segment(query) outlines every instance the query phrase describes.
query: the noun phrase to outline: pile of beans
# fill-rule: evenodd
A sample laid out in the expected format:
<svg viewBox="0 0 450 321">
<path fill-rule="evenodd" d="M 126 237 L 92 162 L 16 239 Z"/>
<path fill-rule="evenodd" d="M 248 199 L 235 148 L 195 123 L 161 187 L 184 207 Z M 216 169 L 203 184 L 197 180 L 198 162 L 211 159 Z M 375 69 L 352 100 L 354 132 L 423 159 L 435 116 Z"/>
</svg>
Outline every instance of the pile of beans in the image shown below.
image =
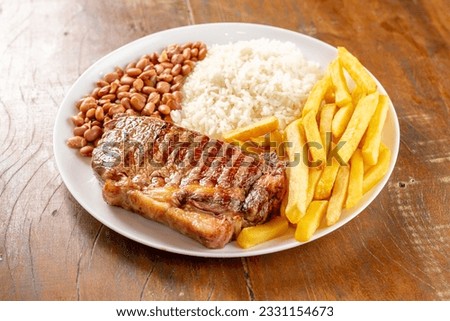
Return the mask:
<svg viewBox="0 0 450 321">
<path fill-rule="evenodd" d="M 67 146 L 79 149 L 81 155 L 90 157 L 94 148 L 98 143 L 103 133 L 103 124 L 112 119 L 115 114 L 125 113 L 131 115 L 140 115 L 160 118 L 171 122 L 170 114 L 171 110 L 181 109 L 182 94 L 180 90 L 185 79 L 194 68 L 195 62 L 205 58 L 207 51 L 206 45 L 201 42 L 191 42 L 180 45 L 176 44 L 167 47 L 160 53 L 154 53 L 142 56 L 139 60 L 128 64 L 125 68 L 116 67 L 114 71 L 107 74 L 97 82 L 95 87 L 91 93 L 78 101 L 76 105 L 79 113 L 71 117 L 74 127 L 73 132 L 74 136 L 68 139 Z"/>
</svg>

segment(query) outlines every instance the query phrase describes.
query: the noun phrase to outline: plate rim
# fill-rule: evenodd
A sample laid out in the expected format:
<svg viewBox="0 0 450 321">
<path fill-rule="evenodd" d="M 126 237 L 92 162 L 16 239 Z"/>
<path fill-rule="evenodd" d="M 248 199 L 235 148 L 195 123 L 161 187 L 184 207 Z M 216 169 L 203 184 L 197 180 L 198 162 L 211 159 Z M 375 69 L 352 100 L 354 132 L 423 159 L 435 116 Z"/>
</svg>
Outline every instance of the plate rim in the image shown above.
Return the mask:
<svg viewBox="0 0 450 321">
<path fill-rule="evenodd" d="M 393 146 L 390 165 L 388 171 L 381 181 L 373 188 L 370 195 L 366 198 L 364 206 L 358 208 L 349 215 L 340 219 L 337 223 L 333 225 L 331 230 L 319 236 L 313 237 L 308 242 L 300 242 L 294 241 L 287 244 L 277 246 L 259 248 L 243 249 L 238 252 L 230 252 L 224 253 L 219 250 L 204 249 L 199 251 L 180 248 L 166 247 L 162 244 L 150 244 L 144 241 L 131 232 L 122 229 L 118 230 L 116 226 L 102 216 L 95 213 L 95 209 L 84 201 L 76 191 L 63 169 L 61 156 L 57 149 L 61 147 L 57 135 L 57 130 L 64 106 L 68 105 L 68 101 L 72 92 L 76 89 L 80 81 L 95 69 L 98 65 L 121 52 L 131 48 L 141 43 L 182 30 L 186 32 L 190 30 L 209 28 L 237 28 L 265 30 L 269 30 L 295 37 L 299 37 L 336 51 L 335 47 L 321 40 L 305 34 L 275 26 L 263 24 L 232 22 L 222 22 L 220 23 L 207 23 L 182 26 L 159 31 L 139 38 L 125 44 L 113 50 L 99 58 L 81 73 L 66 92 L 63 99 L 58 108 L 53 129 L 53 151 L 58 171 L 66 187 L 77 202 L 92 216 L 101 223 L 116 232 L 134 241 L 153 248 L 167 252 L 196 257 L 221 258 L 226 258 L 247 257 L 274 253 L 286 250 L 312 242 L 328 235 L 340 228 L 349 222 L 370 206 L 374 200 L 383 190 L 392 174 L 396 164 L 399 152 L 400 138 L 400 129 L 398 117 L 393 103 L 388 94 L 377 78 L 372 75 L 381 91 L 389 97 L 390 103 L 389 113 L 392 115 L 394 133 L 396 138 L 393 142 Z M 65 143 L 63 147 L 68 148 Z M 130 57 L 130 61 L 134 58 Z M 166 43 L 169 45 L 170 41 Z"/>
</svg>

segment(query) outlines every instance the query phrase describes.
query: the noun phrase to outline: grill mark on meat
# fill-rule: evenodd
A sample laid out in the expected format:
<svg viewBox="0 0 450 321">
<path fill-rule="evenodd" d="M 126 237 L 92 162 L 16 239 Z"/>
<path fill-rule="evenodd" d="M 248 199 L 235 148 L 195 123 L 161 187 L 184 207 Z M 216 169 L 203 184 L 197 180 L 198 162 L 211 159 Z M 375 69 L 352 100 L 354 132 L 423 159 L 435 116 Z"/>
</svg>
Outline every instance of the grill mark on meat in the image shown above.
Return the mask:
<svg viewBox="0 0 450 321">
<path fill-rule="evenodd" d="M 119 115 L 105 125 L 105 133 L 93 153 L 92 166 L 97 175 L 104 184 L 103 191 L 104 199 L 111 205 L 120 206 L 154 220 L 165 224 L 211 248 L 220 248 L 232 239 L 243 226 L 250 226 L 264 222 L 272 215 L 278 214 L 280 203 L 285 191 L 285 164 L 274 155 L 266 160 L 262 155 L 255 154 L 247 155 L 238 147 L 151 117 L 143 117 Z"/>
</svg>

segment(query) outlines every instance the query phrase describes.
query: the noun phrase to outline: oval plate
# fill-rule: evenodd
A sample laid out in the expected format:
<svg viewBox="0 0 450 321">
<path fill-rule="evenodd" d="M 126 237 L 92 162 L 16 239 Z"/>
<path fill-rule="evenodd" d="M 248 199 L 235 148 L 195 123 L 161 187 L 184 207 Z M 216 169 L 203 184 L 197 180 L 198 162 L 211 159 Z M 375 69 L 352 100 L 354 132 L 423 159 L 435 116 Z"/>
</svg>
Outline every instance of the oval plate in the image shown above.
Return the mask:
<svg viewBox="0 0 450 321">
<path fill-rule="evenodd" d="M 76 113 L 75 102 L 92 90 L 95 82 L 105 74 L 113 70 L 115 66 L 123 66 L 145 54 L 161 50 L 170 44 L 201 40 L 209 45 L 261 38 L 266 38 L 292 42 L 298 46 L 306 59 L 316 61 L 325 69 L 329 63 L 337 54 L 336 48 L 314 38 L 288 30 L 262 25 L 239 23 L 218 23 L 216 24 L 204 24 L 182 27 L 159 32 L 134 41 L 108 54 L 95 63 L 80 76 L 70 89 L 63 101 L 57 114 L 53 137 L 54 151 L 57 165 L 63 180 L 72 195 L 89 213 L 106 226 L 130 239 L 161 250 L 187 255 L 206 257 L 242 257 L 266 254 L 284 250 L 304 244 L 296 241 L 293 236 L 293 230 L 281 237 L 245 250 L 237 246 L 236 242 L 231 242 L 222 249 L 211 250 L 167 227 L 120 208 L 111 206 L 105 203 L 102 196 L 101 187 L 90 166 L 90 160 L 79 156 L 78 151 L 67 147 L 66 140 L 72 136 L 73 126 L 69 118 Z M 366 193 L 358 205 L 350 210 L 344 210 L 341 218 L 335 225 L 317 230 L 309 242 L 324 236 L 341 227 L 355 217 L 371 203 L 384 187 L 393 170 L 398 155 L 400 136 L 398 120 L 394 108 L 391 104 L 383 131 L 382 141 L 393 151 L 388 173 L 370 192 Z M 381 84 L 377 81 L 380 93 L 387 94 Z"/>
</svg>

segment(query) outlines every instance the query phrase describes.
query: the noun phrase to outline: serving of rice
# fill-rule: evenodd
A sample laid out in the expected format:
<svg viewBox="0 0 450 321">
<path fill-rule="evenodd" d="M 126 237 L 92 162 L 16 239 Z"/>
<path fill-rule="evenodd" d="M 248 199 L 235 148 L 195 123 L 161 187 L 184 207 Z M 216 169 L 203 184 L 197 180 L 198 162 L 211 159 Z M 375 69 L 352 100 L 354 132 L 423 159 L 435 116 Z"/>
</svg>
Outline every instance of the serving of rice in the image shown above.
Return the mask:
<svg viewBox="0 0 450 321">
<path fill-rule="evenodd" d="M 187 79 L 183 87 L 183 97 L 182 110 L 172 111 L 171 116 L 174 122 L 182 126 L 219 139 L 221 134 L 239 127 L 245 126 L 268 116 L 277 116 L 281 129 L 301 114 L 301 109 L 313 85 L 322 75 L 322 71 L 317 63 L 305 60 L 299 48 L 293 43 L 261 38 L 247 41 L 241 41 L 224 45 L 214 45 L 209 48 L 206 58 L 198 63 Z"/>
</svg>

